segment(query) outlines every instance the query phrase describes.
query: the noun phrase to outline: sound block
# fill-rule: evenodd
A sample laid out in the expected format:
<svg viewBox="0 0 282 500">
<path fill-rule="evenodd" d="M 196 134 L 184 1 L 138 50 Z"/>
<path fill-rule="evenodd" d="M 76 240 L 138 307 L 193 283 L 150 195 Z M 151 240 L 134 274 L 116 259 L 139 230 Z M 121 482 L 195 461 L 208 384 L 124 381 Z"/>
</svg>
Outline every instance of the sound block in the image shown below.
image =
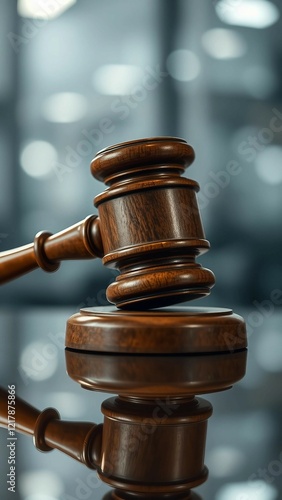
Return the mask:
<svg viewBox="0 0 282 500">
<path fill-rule="evenodd" d="M 85 388 L 111 393 L 141 397 L 148 397 L 165 395 L 174 397 L 215 392 L 229 388 L 245 375 L 247 352 L 247 342 L 245 324 L 242 318 L 229 309 L 215 308 L 169 307 L 145 312 L 135 311 L 125 312 L 110 306 L 83 309 L 68 320 L 66 335 L 66 364 L 68 375 Z"/>
</svg>

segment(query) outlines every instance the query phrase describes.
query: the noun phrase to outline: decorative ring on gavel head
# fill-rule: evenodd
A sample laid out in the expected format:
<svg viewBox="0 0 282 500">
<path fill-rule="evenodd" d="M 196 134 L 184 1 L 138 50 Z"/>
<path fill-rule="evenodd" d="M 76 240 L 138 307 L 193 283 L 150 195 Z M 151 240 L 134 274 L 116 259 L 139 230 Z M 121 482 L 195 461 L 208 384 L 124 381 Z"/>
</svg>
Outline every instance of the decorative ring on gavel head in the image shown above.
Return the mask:
<svg viewBox="0 0 282 500">
<path fill-rule="evenodd" d="M 206 296 L 214 284 L 214 276 L 212 272 L 195 263 L 195 257 L 209 249 L 209 243 L 205 238 L 196 198 L 199 187 L 195 181 L 180 176 L 194 160 L 194 151 L 183 139 L 168 137 L 157 137 L 118 144 L 100 151 L 91 163 L 91 170 L 94 177 L 106 183 L 110 187 L 94 198 L 94 205 L 98 208 L 101 237 L 104 252 L 103 263 L 107 266 L 118 269 L 121 273 L 107 289 L 108 300 L 121 308 L 146 308 L 163 306 Z"/>
</svg>

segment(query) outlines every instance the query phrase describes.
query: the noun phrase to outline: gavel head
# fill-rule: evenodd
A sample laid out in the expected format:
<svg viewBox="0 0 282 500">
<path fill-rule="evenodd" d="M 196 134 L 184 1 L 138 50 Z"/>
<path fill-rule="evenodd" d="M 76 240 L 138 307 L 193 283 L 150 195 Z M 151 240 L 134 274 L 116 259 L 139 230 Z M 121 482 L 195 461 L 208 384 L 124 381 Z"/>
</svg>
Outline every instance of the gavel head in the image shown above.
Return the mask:
<svg viewBox="0 0 282 500">
<path fill-rule="evenodd" d="M 194 159 L 194 151 L 183 139 L 170 137 L 157 137 L 118 144 L 107 148 L 99 152 L 91 163 L 91 171 L 95 178 L 106 183 L 110 187 L 94 198 L 94 204 L 99 212 L 101 238 L 103 246 L 103 264 L 120 270 L 120 274 L 107 290 L 108 300 L 121 308 L 143 309 L 163 306 L 198 298 L 208 295 L 214 283 L 214 276 L 212 272 L 195 263 L 195 257 L 209 249 L 209 243 L 205 238 L 196 199 L 196 193 L 200 186 L 194 181 L 180 176 Z"/>
</svg>

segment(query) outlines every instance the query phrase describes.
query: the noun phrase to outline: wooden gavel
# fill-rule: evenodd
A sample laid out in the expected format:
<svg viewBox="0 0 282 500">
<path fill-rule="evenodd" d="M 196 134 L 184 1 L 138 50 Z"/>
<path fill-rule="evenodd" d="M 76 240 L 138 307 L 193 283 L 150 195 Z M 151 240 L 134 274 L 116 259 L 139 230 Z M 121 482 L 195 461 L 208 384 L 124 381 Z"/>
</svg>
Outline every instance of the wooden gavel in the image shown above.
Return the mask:
<svg viewBox="0 0 282 500">
<path fill-rule="evenodd" d="M 33 243 L 13 250 L 0 253 L 0 284 L 39 267 L 48 272 L 57 271 L 61 260 L 102 258 L 105 265 L 119 269 L 120 274 L 107 290 L 107 299 L 119 308 L 144 309 L 172 304 L 206 296 L 214 283 L 214 276 L 212 272 L 195 263 L 195 257 L 209 249 L 209 243 L 205 238 L 195 195 L 200 186 L 194 181 L 180 176 L 194 159 L 194 151 L 184 140 L 171 137 L 158 137 L 119 144 L 100 151 L 91 163 L 92 174 L 99 180 L 104 182 L 110 187 L 93 199 L 99 215 L 93 215 L 65 230 L 54 235 L 44 231 L 37 234 Z"/>
</svg>

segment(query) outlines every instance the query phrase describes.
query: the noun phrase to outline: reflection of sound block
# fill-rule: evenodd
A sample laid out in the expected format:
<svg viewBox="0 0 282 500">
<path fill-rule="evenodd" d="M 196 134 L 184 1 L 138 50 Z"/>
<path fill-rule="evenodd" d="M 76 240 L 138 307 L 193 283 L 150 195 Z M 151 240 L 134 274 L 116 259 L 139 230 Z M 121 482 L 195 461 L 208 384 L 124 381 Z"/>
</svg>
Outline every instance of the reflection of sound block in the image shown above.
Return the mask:
<svg viewBox="0 0 282 500">
<path fill-rule="evenodd" d="M 213 410 L 209 402 L 193 395 L 215 392 L 229 388 L 245 375 L 247 349 L 245 324 L 242 318 L 228 309 L 212 308 L 170 307 L 143 312 L 118 310 L 113 307 L 84 308 L 68 320 L 66 335 L 66 363 L 68 375 L 87 389 L 118 394 L 119 397 L 109 399 L 102 404 L 105 435 L 102 446 L 102 465 L 98 472 L 102 480 L 117 489 L 103 500 L 119 500 L 163 498 L 185 500 L 201 500 L 190 490 L 206 480 L 208 471 L 204 464 L 204 458 L 207 421 Z"/>
<path fill-rule="evenodd" d="M 120 497 L 115 493 L 110 493 L 103 497 L 103 500 L 142 500 L 146 497 L 142 496 L 126 496 Z M 201 500 L 201 499 L 198 495 L 193 492 L 191 492 L 187 494 L 189 495 L 176 495 L 172 497 L 167 497 L 166 495 L 159 498 L 165 500 L 165 499 L 178 500 Z M 152 496 L 147 496 L 147 499 L 150 500 L 157 499 L 158 497 L 154 496 L 150 495 Z"/>
</svg>

